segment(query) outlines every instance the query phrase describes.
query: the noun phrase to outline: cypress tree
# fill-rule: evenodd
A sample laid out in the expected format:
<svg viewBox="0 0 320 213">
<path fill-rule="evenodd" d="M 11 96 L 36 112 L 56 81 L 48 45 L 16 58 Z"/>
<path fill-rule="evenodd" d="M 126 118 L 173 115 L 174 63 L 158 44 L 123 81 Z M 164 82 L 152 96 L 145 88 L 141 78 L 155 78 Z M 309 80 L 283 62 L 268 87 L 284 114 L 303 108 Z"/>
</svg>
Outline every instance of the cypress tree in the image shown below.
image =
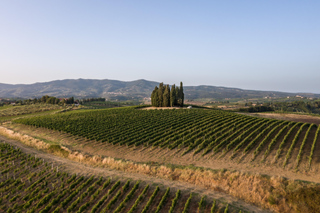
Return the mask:
<svg viewBox="0 0 320 213">
<path fill-rule="evenodd" d="M 157 96 L 158 96 L 157 92 L 158 88 L 157 85 L 153 91 L 152 90 L 151 98 L 151 102 L 152 106 L 156 107 L 157 105 L 156 101 L 155 103 L 156 97 Z"/>
<path fill-rule="evenodd" d="M 165 90 L 163 94 L 163 106 L 165 107 L 169 107 L 170 105 L 170 89 L 169 85 L 166 85 L 165 88 Z"/>
<path fill-rule="evenodd" d="M 164 85 L 163 82 L 159 84 L 159 87 L 156 86 L 151 95 L 151 102 L 152 106 L 157 107 L 168 107 L 179 106 L 183 107 L 184 103 L 183 83 L 181 81 L 180 84 L 180 88 L 174 84 L 172 86 L 170 91 L 170 85 Z"/>
<path fill-rule="evenodd" d="M 151 105 L 154 106 L 154 89 L 151 94 Z"/>
<path fill-rule="evenodd" d="M 180 95 L 179 87 L 178 86 L 174 89 L 176 89 L 176 104 L 175 105 L 179 106 L 180 104 L 180 99 L 179 95 Z"/>
<path fill-rule="evenodd" d="M 154 90 L 153 105 L 155 107 L 159 107 L 159 103 L 158 92 L 159 90 L 157 86 L 156 86 Z"/>
<path fill-rule="evenodd" d="M 175 84 L 173 84 L 171 88 L 170 97 L 170 105 L 171 107 L 175 106 L 177 101 L 176 98 L 176 93 Z"/>
<path fill-rule="evenodd" d="M 160 82 L 158 92 L 158 106 L 161 107 L 163 106 L 163 99 L 164 89 L 165 89 L 162 82 L 161 84 Z"/>
<path fill-rule="evenodd" d="M 179 94 L 181 101 L 181 102 L 180 106 L 183 107 L 184 103 L 184 97 L 183 88 L 183 84 L 184 83 L 180 82 L 180 90 L 179 88 L 180 96 Z"/>
</svg>

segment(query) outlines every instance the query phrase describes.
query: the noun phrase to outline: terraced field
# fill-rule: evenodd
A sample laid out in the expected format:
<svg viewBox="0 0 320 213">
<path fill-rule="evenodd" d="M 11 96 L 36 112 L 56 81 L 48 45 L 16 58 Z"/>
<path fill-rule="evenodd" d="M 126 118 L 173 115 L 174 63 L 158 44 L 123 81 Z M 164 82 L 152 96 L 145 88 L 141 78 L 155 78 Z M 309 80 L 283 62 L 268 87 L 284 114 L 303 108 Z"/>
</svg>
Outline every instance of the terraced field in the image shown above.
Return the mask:
<svg viewBox="0 0 320 213">
<path fill-rule="evenodd" d="M 0 191 L 1 195 L 0 202 L 0 211 L 7 212 L 56 212 L 130 212 L 217 212 L 240 212 L 241 210 L 236 208 L 229 204 L 221 202 L 217 200 L 209 200 L 204 196 L 164 186 L 137 181 L 112 178 L 98 177 L 91 176 L 89 177 L 81 176 L 63 171 L 57 166 L 44 160 L 23 152 L 19 149 L 15 147 L 0 141 Z"/>
<path fill-rule="evenodd" d="M 176 150 L 181 155 L 191 154 L 195 156 L 222 159 L 228 159 L 238 162 L 272 162 L 285 167 L 289 165 L 291 169 L 308 168 L 320 160 L 319 135 L 320 127 L 314 124 L 287 121 L 254 117 L 218 110 L 190 109 L 156 110 L 138 110 L 133 107 L 128 108 L 99 110 L 89 110 L 42 116 L 15 120 L 14 122 L 66 132 L 73 135 L 82 137 L 98 145 L 103 149 L 103 144 L 110 144 L 131 147 L 157 147 Z"/>
</svg>

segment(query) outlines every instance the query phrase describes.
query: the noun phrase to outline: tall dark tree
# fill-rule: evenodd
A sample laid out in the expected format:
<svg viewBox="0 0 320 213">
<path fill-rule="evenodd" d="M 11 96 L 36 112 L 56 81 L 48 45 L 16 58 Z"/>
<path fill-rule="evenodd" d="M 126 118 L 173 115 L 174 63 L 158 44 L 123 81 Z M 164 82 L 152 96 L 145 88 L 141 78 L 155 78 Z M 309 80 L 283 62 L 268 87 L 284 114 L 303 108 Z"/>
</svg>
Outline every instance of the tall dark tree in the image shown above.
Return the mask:
<svg viewBox="0 0 320 213">
<path fill-rule="evenodd" d="M 155 89 L 154 89 L 151 94 L 151 105 L 154 106 L 155 106 L 154 101 Z"/>
<path fill-rule="evenodd" d="M 174 105 L 179 106 L 180 106 L 180 99 L 179 94 L 180 96 L 180 91 L 178 86 L 175 87 L 176 97 L 176 104 Z"/>
<path fill-rule="evenodd" d="M 68 104 L 73 104 L 74 102 L 74 97 L 71 97 L 67 99 L 66 102 Z"/>
<path fill-rule="evenodd" d="M 176 93 L 175 84 L 173 84 L 171 88 L 170 95 L 170 106 L 172 107 L 176 105 L 177 104 Z"/>
<path fill-rule="evenodd" d="M 50 96 L 46 95 L 42 97 L 41 97 L 40 101 L 42 102 L 40 103 L 46 103 L 46 102 L 49 97 Z"/>
<path fill-rule="evenodd" d="M 152 106 L 157 107 L 159 106 L 158 90 L 158 87 L 156 86 L 151 95 L 151 102 Z"/>
<path fill-rule="evenodd" d="M 56 98 L 54 97 L 49 97 L 46 101 L 46 103 L 51 104 L 55 104 L 55 102 Z"/>
<path fill-rule="evenodd" d="M 163 83 L 161 83 L 159 84 L 158 95 L 158 106 L 161 107 L 163 106 L 163 96 L 165 88 L 163 85 Z"/>
<path fill-rule="evenodd" d="M 163 96 L 163 106 L 165 107 L 169 107 L 170 105 L 170 88 L 168 84 L 167 86 L 166 84 L 165 89 Z"/>
<path fill-rule="evenodd" d="M 61 99 L 57 98 L 55 100 L 55 104 L 59 104 L 60 100 Z"/>
<path fill-rule="evenodd" d="M 162 83 L 159 84 L 159 88 L 156 86 L 151 95 L 151 102 L 152 106 L 159 107 L 164 107 L 183 106 L 184 99 L 183 86 L 181 81 L 180 85 L 180 89 L 178 86 L 172 85 L 171 90 L 169 85 L 165 85 Z"/>
<path fill-rule="evenodd" d="M 182 108 L 184 105 L 184 95 L 183 88 L 183 84 L 184 83 L 180 82 L 180 86 L 179 91 L 180 94 L 179 95 L 180 100 L 181 98 L 180 105 Z"/>
</svg>

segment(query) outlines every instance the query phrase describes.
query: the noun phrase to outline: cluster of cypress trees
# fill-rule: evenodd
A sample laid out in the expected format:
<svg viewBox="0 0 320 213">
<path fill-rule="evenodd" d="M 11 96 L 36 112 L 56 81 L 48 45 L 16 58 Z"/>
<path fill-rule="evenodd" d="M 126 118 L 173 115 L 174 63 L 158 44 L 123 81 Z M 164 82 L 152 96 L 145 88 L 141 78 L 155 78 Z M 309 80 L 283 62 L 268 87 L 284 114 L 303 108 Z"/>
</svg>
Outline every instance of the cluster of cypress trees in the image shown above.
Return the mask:
<svg viewBox="0 0 320 213">
<path fill-rule="evenodd" d="M 165 85 L 162 83 L 159 84 L 159 87 L 156 86 L 151 95 L 151 102 L 152 106 L 159 107 L 168 107 L 179 106 L 183 107 L 184 101 L 183 85 L 181 81 L 180 83 L 180 89 L 178 86 L 172 85 L 171 90 L 170 89 L 169 85 Z"/>
</svg>

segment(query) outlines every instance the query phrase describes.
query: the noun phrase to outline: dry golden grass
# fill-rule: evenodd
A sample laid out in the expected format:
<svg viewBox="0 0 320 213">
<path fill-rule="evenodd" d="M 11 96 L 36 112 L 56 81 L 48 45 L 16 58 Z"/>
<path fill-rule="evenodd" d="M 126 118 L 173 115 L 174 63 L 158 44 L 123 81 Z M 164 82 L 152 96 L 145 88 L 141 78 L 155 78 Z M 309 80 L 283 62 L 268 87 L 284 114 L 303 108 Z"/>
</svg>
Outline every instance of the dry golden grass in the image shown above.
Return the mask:
<svg viewBox="0 0 320 213">
<path fill-rule="evenodd" d="M 25 144 L 29 146 L 31 146 L 38 149 L 48 149 L 50 145 L 40 140 L 39 140 L 27 135 L 18 133 L 19 132 L 14 132 L 14 131 L 0 126 L 0 134 L 8 138 L 20 141 Z"/>
<path fill-rule="evenodd" d="M 52 110 L 61 109 L 65 108 L 64 106 L 48 104 L 32 104 L 32 105 L 14 106 L 2 109 L 0 106 L 0 117 L 7 116 L 12 116 L 28 114 L 39 112 L 49 111 Z"/>
</svg>

